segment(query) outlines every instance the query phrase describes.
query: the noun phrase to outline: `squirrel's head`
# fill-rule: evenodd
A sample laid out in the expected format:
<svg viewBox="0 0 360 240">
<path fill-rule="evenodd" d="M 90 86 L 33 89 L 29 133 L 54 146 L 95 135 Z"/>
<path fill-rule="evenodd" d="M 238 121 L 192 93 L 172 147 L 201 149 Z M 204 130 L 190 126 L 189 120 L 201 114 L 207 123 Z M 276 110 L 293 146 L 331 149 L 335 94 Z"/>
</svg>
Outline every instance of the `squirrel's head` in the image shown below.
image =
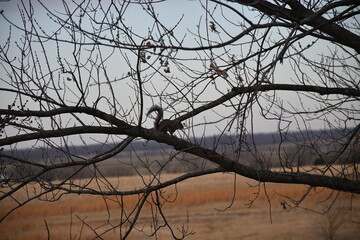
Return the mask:
<svg viewBox="0 0 360 240">
<path fill-rule="evenodd" d="M 174 121 L 174 122 L 176 129 L 183 129 L 184 127 L 182 123 L 178 121 Z"/>
</svg>

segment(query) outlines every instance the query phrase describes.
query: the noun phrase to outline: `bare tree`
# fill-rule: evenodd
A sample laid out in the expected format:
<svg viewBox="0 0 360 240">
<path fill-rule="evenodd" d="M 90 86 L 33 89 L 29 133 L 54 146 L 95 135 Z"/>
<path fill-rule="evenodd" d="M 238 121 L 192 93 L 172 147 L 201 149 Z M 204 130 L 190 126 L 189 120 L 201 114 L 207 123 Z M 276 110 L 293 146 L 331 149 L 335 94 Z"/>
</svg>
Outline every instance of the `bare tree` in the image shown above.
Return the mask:
<svg viewBox="0 0 360 240">
<path fill-rule="evenodd" d="M 323 219 L 324 220 L 319 223 L 321 225 L 318 229 L 323 239 L 327 239 L 330 240 L 334 239 L 338 239 L 336 236 L 338 231 L 341 227 L 346 221 L 346 219 L 350 213 L 349 209 L 345 206 L 349 205 L 345 203 L 343 199 L 340 198 L 330 210 L 329 213 L 324 215 Z"/>
<path fill-rule="evenodd" d="M 63 1 L 54 5 L 39 1 L 19 1 L 16 11 L 3 8 L 1 20 L 2 32 L 0 55 L 1 63 L 1 104 L 0 108 L 1 138 L 1 200 L 12 199 L 17 205 L 2 216 L 2 221 L 16 209 L 35 199 L 57 200 L 64 194 L 89 194 L 105 196 L 138 196 L 138 201 L 132 209 L 122 208 L 122 222 L 96 234 L 100 236 L 111 229 L 120 229 L 120 239 L 125 239 L 136 228 L 137 220 L 145 204 L 150 204 L 159 211 L 152 217 L 162 219 L 162 224 L 154 224 L 151 233 L 143 233 L 155 237 L 159 229 L 168 229 L 174 238 L 181 239 L 192 233 L 185 227 L 174 231 L 161 207 L 168 200 L 162 189 L 187 179 L 219 172 L 229 172 L 262 182 L 301 184 L 308 186 L 308 190 L 300 200 L 286 200 L 282 206 L 297 207 L 313 187 L 319 187 L 356 194 L 360 193 L 359 171 L 360 115 L 359 61 L 360 45 L 359 1 L 355 0 L 323 1 L 216 1 L 107 1 Z M 136 157 L 129 162 L 118 161 L 118 167 L 143 177 L 143 186 L 131 191 L 112 185 L 98 165 L 126 152 Z M 152 128 L 154 116 L 145 114 L 155 104 L 163 108 L 165 117 L 182 123 L 183 129 L 176 128 L 174 135 Z M 151 140 L 162 144 L 163 159 L 149 160 Z M 164 181 L 159 178 L 171 164 L 178 164 L 179 177 Z M 15 194 L 30 184 L 36 184 L 40 191 L 28 193 L 28 199 L 16 199 Z M 273 132 L 273 144 L 262 145 L 257 133 L 264 131 Z M 90 183 L 100 179 L 105 187 L 91 187 Z M 88 181 L 77 181 L 81 177 L 87 177 Z M 39 156 L 31 157 L 36 152 L 42 152 Z M 80 144 L 83 151 L 77 151 Z M 119 209 L 123 206 L 119 199 Z"/>
</svg>

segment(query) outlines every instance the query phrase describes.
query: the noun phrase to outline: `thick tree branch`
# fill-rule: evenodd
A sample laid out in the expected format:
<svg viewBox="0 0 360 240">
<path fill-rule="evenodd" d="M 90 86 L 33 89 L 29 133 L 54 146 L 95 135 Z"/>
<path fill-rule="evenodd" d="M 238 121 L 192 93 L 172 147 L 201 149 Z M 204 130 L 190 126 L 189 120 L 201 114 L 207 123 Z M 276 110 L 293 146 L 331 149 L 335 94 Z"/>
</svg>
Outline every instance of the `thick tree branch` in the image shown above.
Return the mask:
<svg viewBox="0 0 360 240">
<path fill-rule="evenodd" d="M 284 84 L 271 84 L 267 85 L 263 85 L 247 87 L 236 87 L 231 90 L 239 94 L 244 93 L 259 91 L 281 90 L 290 91 L 301 92 L 299 91 L 317 93 L 321 95 L 331 95 L 333 94 L 342 95 L 350 97 L 360 97 L 360 89 L 349 88 L 327 87 L 323 87 L 311 85 L 304 85 Z"/>
<path fill-rule="evenodd" d="M 88 113 L 108 121 L 116 125 L 118 127 L 95 127 L 87 126 L 64 129 L 51 130 L 40 132 L 10 137 L 0 140 L 0 146 L 33 139 L 55 137 L 83 133 L 94 133 L 123 134 L 135 137 L 142 137 L 148 140 L 153 140 L 171 145 L 176 149 L 193 154 L 197 156 L 205 158 L 215 163 L 221 167 L 226 171 L 233 172 L 252 179 L 265 182 L 277 182 L 286 183 L 307 184 L 313 186 L 317 186 L 326 187 L 343 191 L 347 191 L 356 193 L 360 193 L 360 183 L 357 181 L 352 181 L 340 178 L 299 173 L 278 173 L 267 170 L 257 170 L 247 166 L 238 163 L 217 153 L 212 150 L 206 149 L 191 143 L 154 130 L 151 130 L 129 125 L 122 121 L 115 118 L 115 117 L 95 109 L 83 107 L 71 107 L 67 108 L 61 108 L 46 112 L 36 111 L 19 111 L 7 110 L 11 114 L 19 116 L 51 116 L 55 114 L 70 112 L 79 112 Z M 261 85 L 263 86 L 236 88 L 232 89 L 231 96 L 242 93 L 257 91 L 275 90 L 278 89 L 284 90 L 311 91 L 325 94 L 338 93 L 339 89 L 332 89 L 310 86 L 278 85 L 276 89 L 274 85 Z M 0 112 L 2 114 L 6 113 L 6 110 L 2 110 Z M 341 90 L 345 93 L 349 92 Z M 217 101 L 225 99 L 222 98 Z M 224 97 L 229 98 L 230 96 Z"/>
<path fill-rule="evenodd" d="M 121 128 L 113 127 L 86 126 L 72 127 L 68 128 L 51 130 L 44 130 L 39 132 L 33 133 L 24 134 L 8 137 L 0 140 L 0 146 L 8 145 L 21 142 L 39 139 L 51 138 L 67 136 L 75 135 L 80 134 L 89 134 L 93 133 L 106 134 L 121 134 L 122 132 L 120 129 L 124 128 L 125 129 L 129 126 L 127 125 Z"/>
<path fill-rule="evenodd" d="M 177 118 L 176 120 L 182 121 L 198 114 L 209 109 L 211 109 L 223 103 L 240 94 L 267 91 L 272 91 L 270 90 L 277 91 L 279 90 L 284 91 L 293 91 L 298 92 L 300 91 L 317 93 L 321 95 L 328 95 L 335 94 L 342 95 L 350 97 L 360 97 L 360 90 L 351 88 L 336 88 L 324 87 L 309 85 L 280 84 L 271 84 L 267 85 L 262 85 L 246 87 L 233 87 L 232 91 L 217 99 L 209 103 L 195 109 Z"/>
<path fill-rule="evenodd" d="M 0 139 L 0 146 L 12 144 L 16 142 L 26 141 L 40 138 L 53 137 L 67 136 L 76 134 L 87 133 L 121 134 L 131 135 L 133 136 L 135 129 L 134 128 L 130 134 L 131 125 L 111 115 L 96 109 L 88 107 L 64 107 L 46 111 L 20 111 L 5 109 L 0 109 L 0 115 L 27 116 L 47 117 L 69 113 L 84 113 L 101 119 L 118 127 L 100 127 L 90 126 L 76 127 L 53 130 L 46 130 L 38 132 L 10 137 L 4 139 Z M 308 85 L 278 84 L 270 84 L 268 85 L 262 85 L 246 87 L 234 87 L 231 92 L 213 101 L 179 117 L 175 120 L 182 121 L 221 104 L 240 94 L 274 90 L 293 91 L 298 92 L 300 91 L 317 93 L 321 95 L 326 95 L 337 94 L 352 97 L 360 97 L 360 90 L 351 88 L 337 88 L 323 87 Z"/>
<path fill-rule="evenodd" d="M 143 129 L 140 132 L 142 138 L 168 144 L 172 146 L 177 150 L 182 151 L 207 159 L 221 167 L 226 171 L 235 173 L 248 178 L 262 182 L 286 183 L 291 184 L 304 184 L 316 187 L 324 187 L 342 191 L 360 194 L 360 181 L 356 181 L 332 176 L 318 175 L 299 172 L 293 173 L 270 171 L 272 170 L 260 169 L 260 170 L 241 164 L 218 153 L 213 150 L 204 148 L 184 140 L 173 137 L 151 129 Z"/>
<path fill-rule="evenodd" d="M 303 24 L 306 24 L 315 28 L 332 37 L 333 41 L 353 49 L 358 53 L 360 53 L 360 37 L 344 28 L 321 16 L 325 10 L 321 9 L 318 11 L 319 13 L 313 11 L 308 9 L 302 5 L 299 1 L 293 0 L 284 1 L 290 6 L 291 9 L 286 8 L 286 6 L 279 6 L 266 1 L 238 0 L 230 0 L 233 2 L 253 7 L 266 14 L 271 16 L 275 16 L 282 19 Z M 340 1 L 332 4 L 338 6 L 358 6 L 360 1 L 354 0 L 347 0 L 345 1 Z M 326 7 L 329 8 L 328 4 Z"/>
</svg>

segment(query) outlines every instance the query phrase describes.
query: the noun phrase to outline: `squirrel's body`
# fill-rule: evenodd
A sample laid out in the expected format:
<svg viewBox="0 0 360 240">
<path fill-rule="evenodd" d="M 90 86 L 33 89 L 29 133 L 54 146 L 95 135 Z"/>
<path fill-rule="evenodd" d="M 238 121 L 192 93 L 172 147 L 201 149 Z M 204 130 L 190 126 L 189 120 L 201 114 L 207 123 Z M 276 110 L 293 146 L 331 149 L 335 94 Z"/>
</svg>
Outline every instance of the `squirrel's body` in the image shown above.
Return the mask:
<svg viewBox="0 0 360 240">
<path fill-rule="evenodd" d="M 183 126 L 181 122 L 174 120 L 166 119 L 162 120 L 163 118 L 163 110 L 160 106 L 154 105 L 149 110 L 147 114 L 147 116 L 153 112 L 157 112 L 157 115 L 154 122 L 154 128 L 158 130 L 165 133 L 169 132 L 172 135 L 175 131 L 179 129 L 183 129 Z"/>
</svg>

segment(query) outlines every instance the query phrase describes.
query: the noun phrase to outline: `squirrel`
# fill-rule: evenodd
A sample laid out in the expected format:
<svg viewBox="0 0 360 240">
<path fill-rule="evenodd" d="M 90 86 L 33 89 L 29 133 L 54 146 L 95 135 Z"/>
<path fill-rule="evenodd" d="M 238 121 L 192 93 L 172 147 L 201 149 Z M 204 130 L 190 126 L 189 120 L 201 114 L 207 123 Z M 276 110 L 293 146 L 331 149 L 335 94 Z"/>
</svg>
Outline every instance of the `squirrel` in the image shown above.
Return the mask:
<svg viewBox="0 0 360 240">
<path fill-rule="evenodd" d="M 163 110 L 160 106 L 156 105 L 155 105 L 151 107 L 147 113 L 147 117 L 148 116 L 153 112 L 157 112 L 157 115 L 155 119 L 154 124 L 155 129 L 165 133 L 169 132 L 172 136 L 174 132 L 179 129 L 183 129 L 183 124 L 180 122 L 176 120 L 174 120 L 166 119 L 162 120 L 163 116 Z"/>
</svg>

